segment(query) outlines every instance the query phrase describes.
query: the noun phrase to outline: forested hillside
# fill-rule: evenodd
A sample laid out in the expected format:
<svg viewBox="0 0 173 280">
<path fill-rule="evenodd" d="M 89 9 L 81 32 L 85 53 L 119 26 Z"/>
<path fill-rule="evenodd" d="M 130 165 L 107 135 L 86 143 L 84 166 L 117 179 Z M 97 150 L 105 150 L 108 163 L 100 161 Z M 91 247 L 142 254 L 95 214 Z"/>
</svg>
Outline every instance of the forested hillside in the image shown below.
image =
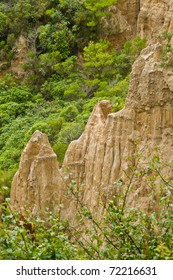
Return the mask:
<svg viewBox="0 0 173 280">
<path fill-rule="evenodd" d="M 108 39 L 108 34 L 104 32 L 104 21 L 111 15 L 109 7 L 117 2 L 113 0 L 108 1 L 76 0 L 42 0 L 38 1 L 26 0 L 1 0 L 0 7 L 0 175 L 0 185 L 10 187 L 12 177 L 17 168 L 21 152 L 34 131 L 38 129 L 47 134 L 60 163 L 61 163 L 69 143 L 80 136 L 88 119 L 90 113 L 97 101 L 104 99 L 111 99 L 113 106 L 113 110 L 117 111 L 123 107 L 128 88 L 129 75 L 132 63 L 141 50 L 145 45 L 145 41 L 139 38 L 126 42 L 123 49 L 117 50 Z"/>
</svg>

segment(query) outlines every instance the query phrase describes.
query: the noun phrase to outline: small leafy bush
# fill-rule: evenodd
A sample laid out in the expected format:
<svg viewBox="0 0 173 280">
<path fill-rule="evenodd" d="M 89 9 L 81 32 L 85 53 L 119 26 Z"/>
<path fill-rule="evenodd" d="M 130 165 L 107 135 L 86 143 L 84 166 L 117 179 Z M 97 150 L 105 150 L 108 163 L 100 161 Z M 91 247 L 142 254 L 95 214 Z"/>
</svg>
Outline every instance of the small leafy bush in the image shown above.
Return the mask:
<svg viewBox="0 0 173 280">
<path fill-rule="evenodd" d="M 173 33 L 171 32 L 164 32 L 161 39 L 163 41 L 162 44 L 161 61 L 162 67 L 172 67 L 173 63 L 173 48 L 171 42 L 172 36 L 173 38 Z"/>
</svg>

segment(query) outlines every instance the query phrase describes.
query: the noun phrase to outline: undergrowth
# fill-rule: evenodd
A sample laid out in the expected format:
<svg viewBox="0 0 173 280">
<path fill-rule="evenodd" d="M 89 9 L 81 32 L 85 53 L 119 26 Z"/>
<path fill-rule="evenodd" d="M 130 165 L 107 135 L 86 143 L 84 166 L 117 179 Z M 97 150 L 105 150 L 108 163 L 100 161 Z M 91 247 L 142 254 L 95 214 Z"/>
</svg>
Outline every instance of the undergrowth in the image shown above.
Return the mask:
<svg viewBox="0 0 173 280">
<path fill-rule="evenodd" d="M 0 228 L 0 259 L 34 259 L 32 260 L 44 259 L 48 260 L 55 259 L 77 259 L 81 260 L 88 259 L 92 260 L 111 259 L 129 260 L 139 259 L 144 260 L 149 259 L 173 259 L 173 224 L 172 179 L 168 179 L 172 168 L 172 163 L 165 163 L 159 156 L 156 151 L 150 159 L 146 160 L 139 152 L 135 152 L 129 159 L 128 170 L 124 171 L 124 176 L 114 183 L 114 195 L 105 201 L 102 197 L 98 206 L 98 212 L 102 213 L 100 217 L 97 213 L 92 211 L 90 205 L 87 205 L 83 199 L 81 193 L 84 186 L 77 186 L 76 182 L 71 182 L 68 191 L 67 198 L 73 199 L 77 206 L 74 219 L 68 220 L 63 219 L 61 213 L 62 204 L 59 213 L 50 212 L 47 209 L 46 218 L 34 217 L 29 213 L 25 216 L 12 210 L 8 198 L 3 205 Z M 137 201 L 140 200 L 140 190 L 144 190 L 147 198 L 146 207 L 142 207 Z M 136 201 L 134 204 L 131 196 Z M 165 169 L 167 173 L 165 177 Z"/>
</svg>

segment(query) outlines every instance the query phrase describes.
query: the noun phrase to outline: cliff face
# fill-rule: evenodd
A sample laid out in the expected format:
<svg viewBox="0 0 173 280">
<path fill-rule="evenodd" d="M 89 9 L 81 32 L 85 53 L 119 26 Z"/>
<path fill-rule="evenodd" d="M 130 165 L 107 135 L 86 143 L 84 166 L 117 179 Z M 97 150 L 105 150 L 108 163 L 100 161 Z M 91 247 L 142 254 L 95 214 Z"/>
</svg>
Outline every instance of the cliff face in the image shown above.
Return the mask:
<svg viewBox="0 0 173 280">
<path fill-rule="evenodd" d="M 157 41 L 158 35 L 165 31 L 169 32 L 173 31 L 173 1 L 171 0 L 141 0 L 140 3 L 140 12 L 138 17 L 137 26 L 137 33 L 142 37 L 146 37 L 149 42 L 153 41 Z"/>
<path fill-rule="evenodd" d="M 153 152 L 155 148 L 159 148 L 164 161 L 171 162 L 173 158 L 173 68 L 163 68 L 161 65 L 161 48 L 156 39 L 156 32 L 166 30 L 173 31 L 172 20 L 172 13 L 173 1 L 152 1 L 144 0 L 142 1 L 131 1 L 135 7 L 140 4 L 140 12 L 137 21 L 137 33 L 147 37 L 149 43 L 147 47 L 136 60 L 133 66 L 131 75 L 129 91 L 126 104 L 122 111 L 115 113 L 111 113 L 111 106 L 110 102 L 105 100 L 100 102 L 96 105 L 83 133 L 79 139 L 74 141 L 70 144 L 65 156 L 61 171 L 58 167 L 55 155 L 50 147 L 46 136 L 38 132 L 35 133 L 23 153 L 19 169 L 13 180 L 11 195 L 11 203 L 15 208 L 19 209 L 27 205 L 36 212 L 44 209 L 46 204 L 51 202 L 57 206 L 56 197 L 62 197 L 70 181 L 75 180 L 78 186 L 83 184 L 84 191 L 82 195 L 85 202 L 93 209 L 97 208 L 98 199 L 102 196 L 109 198 L 116 192 L 116 180 L 124 175 L 128 170 L 129 156 L 135 152 L 137 142 L 138 144 L 138 149 L 143 152 L 145 158 L 149 157 Z M 149 209 L 153 200 L 148 198 L 148 191 L 146 186 L 140 182 L 136 182 L 138 189 L 134 191 L 129 200 L 129 204 L 142 205 Z M 67 204 L 67 210 L 69 216 L 73 212 L 74 202 L 69 200 Z M 131 2 L 126 1 L 126 5 Z"/>
<path fill-rule="evenodd" d="M 111 7 L 111 15 L 104 20 L 104 28 L 107 35 L 115 47 L 122 47 L 125 42 L 132 39 L 137 35 L 143 38 L 147 38 L 148 43 L 156 42 L 159 36 L 165 31 L 171 32 L 173 29 L 173 4 L 172 0 L 120 0 L 115 6 Z"/>
<path fill-rule="evenodd" d="M 137 22 L 140 9 L 140 0 L 120 0 L 116 5 L 111 7 L 110 10 L 110 16 L 103 19 L 103 27 L 104 25 L 103 31 L 108 38 L 115 47 L 121 48 L 127 40 L 130 40 L 136 36 L 137 32 Z"/>
</svg>

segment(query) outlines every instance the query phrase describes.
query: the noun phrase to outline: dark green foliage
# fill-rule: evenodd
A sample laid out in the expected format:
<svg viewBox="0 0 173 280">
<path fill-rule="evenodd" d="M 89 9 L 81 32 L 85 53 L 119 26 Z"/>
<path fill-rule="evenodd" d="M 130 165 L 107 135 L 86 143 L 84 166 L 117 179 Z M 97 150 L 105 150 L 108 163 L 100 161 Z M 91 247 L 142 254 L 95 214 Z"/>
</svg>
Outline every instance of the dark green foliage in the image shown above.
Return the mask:
<svg viewBox="0 0 173 280">
<path fill-rule="evenodd" d="M 53 147 L 54 152 L 57 154 L 57 158 L 59 163 L 62 164 L 64 157 L 66 151 L 68 147 L 68 143 L 69 144 L 67 140 L 67 143 L 64 143 L 60 141 L 58 141 Z M 63 140 L 64 142 L 64 139 Z"/>
<path fill-rule="evenodd" d="M 61 143 L 66 144 L 70 144 L 70 142 L 74 140 L 79 138 L 79 137 L 82 133 L 84 129 L 84 125 L 82 123 L 78 123 L 72 122 L 74 123 L 66 123 L 66 124 L 62 129 L 59 134 L 59 137 L 58 138 Z"/>
<path fill-rule="evenodd" d="M 60 114 L 60 117 L 62 117 L 68 122 L 72 122 L 79 113 L 77 107 L 73 105 L 70 105 L 68 106 L 63 109 L 62 110 Z"/>
</svg>

